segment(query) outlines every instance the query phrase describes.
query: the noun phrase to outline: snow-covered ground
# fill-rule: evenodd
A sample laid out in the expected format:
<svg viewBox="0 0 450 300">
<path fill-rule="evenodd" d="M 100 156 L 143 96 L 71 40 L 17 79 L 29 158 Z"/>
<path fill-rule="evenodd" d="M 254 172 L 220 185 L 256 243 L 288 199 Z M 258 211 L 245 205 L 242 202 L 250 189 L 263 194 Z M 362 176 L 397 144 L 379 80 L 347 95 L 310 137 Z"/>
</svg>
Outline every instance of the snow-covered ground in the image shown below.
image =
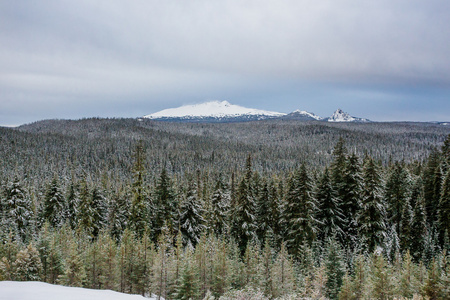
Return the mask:
<svg viewBox="0 0 450 300">
<path fill-rule="evenodd" d="M 26 282 L 0 281 L 0 300 L 140 300 L 152 300 L 150 299 L 156 300 L 156 298 L 145 298 L 139 295 L 130 295 L 108 290 L 99 290 L 61 286 L 40 282 Z"/>
</svg>

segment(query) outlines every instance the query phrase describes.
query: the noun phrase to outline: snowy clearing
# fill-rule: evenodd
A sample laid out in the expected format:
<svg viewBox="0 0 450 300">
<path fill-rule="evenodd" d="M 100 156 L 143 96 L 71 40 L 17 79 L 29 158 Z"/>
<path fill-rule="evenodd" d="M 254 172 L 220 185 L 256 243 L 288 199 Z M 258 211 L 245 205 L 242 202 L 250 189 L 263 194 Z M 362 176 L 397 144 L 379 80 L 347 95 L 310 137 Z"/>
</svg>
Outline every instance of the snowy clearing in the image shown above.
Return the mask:
<svg viewBox="0 0 450 300">
<path fill-rule="evenodd" d="M 108 290 L 99 290 L 62 286 L 39 282 L 26 282 L 0 281 L 0 300 L 50 300 L 54 299 L 71 300 L 140 300 L 138 299 L 156 300 L 156 298 L 145 298 L 139 295 L 130 295 Z"/>
</svg>

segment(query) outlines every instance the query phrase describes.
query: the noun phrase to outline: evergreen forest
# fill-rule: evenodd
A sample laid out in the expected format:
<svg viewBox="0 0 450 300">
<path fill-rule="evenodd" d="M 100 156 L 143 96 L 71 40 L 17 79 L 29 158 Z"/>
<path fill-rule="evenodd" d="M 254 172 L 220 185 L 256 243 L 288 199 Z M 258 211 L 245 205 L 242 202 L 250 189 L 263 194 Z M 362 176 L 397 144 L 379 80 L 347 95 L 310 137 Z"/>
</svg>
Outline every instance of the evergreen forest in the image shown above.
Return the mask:
<svg viewBox="0 0 450 300">
<path fill-rule="evenodd" d="M 39 281 L 70 286 L 112 290 L 167 299 L 450 299 L 450 126 L 429 123 L 334 123 L 273 120 L 237 123 L 184 123 L 131 119 L 93 119 L 76 120 L 47 120 L 12 128 L 0 128 L 0 280 Z"/>
</svg>

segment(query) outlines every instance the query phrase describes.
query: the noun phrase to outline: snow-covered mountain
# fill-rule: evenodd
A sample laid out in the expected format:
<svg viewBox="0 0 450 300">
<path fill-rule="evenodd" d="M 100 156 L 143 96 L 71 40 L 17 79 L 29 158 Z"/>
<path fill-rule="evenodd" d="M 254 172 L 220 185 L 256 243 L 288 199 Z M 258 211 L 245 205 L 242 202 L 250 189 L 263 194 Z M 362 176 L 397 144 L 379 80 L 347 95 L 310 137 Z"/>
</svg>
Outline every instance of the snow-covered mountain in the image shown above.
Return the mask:
<svg viewBox="0 0 450 300">
<path fill-rule="evenodd" d="M 283 119 L 290 119 L 294 120 L 305 121 L 322 120 L 322 118 L 321 117 L 310 112 L 300 110 L 296 110 L 292 112 L 283 117 Z"/>
<path fill-rule="evenodd" d="M 283 113 L 262 110 L 249 108 L 237 105 L 233 105 L 226 101 L 212 101 L 193 105 L 186 105 L 176 108 L 167 109 L 151 114 L 144 116 L 144 118 L 159 120 L 181 121 L 226 122 L 246 121 L 253 120 L 260 120 L 281 117 L 287 114 Z"/>
<path fill-rule="evenodd" d="M 324 119 L 324 121 L 333 122 L 368 122 L 369 120 L 367 119 L 356 117 L 351 116 L 347 113 L 345 112 L 341 109 L 337 109 L 333 114 L 331 117 Z"/>
</svg>

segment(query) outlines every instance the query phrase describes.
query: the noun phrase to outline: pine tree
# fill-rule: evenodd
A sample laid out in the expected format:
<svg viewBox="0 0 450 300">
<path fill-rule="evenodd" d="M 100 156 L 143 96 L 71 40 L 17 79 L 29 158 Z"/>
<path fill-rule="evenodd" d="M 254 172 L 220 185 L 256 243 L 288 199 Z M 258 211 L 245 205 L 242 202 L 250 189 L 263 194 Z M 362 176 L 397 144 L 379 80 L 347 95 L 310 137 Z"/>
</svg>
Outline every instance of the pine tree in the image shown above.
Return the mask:
<svg viewBox="0 0 450 300">
<path fill-rule="evenodd" d="M 379 174 L 378 168 L 372 158 L 368 157 L 364 165 L 363 174 L 363 187 L 361 209 L 358 216 L 359 234 L 368 252 L 373 252 L 383 241 L 386 235 L 385 214 L 386 216 L 381 190 L 381 178 Z"/>
<path fill-rule="evenodd" d="M 80 188 L 80 199 L 78 213 L 77 217 L 79 230 L 83 231 L 93 238 L 94 230 L 94 216 L 92 205 L 92 198 L 85 178 L 81 181 Z"/>
<path fill-rule="evenodd" d="M 59 278 L 64 272 L 64 268 L 63 259 L 60 251 L 59 246 L 56 242 L 54 237 L 53 236 L 50 243 L 50 247 L 48 252 L 47 261 L 47 270 L 48 282 L 52 284 L 56 284 L 57 283 Z"/>
<path fill-rule="evenodd" d="M 411 207 L 409 198 L 407 198 L 406 200 L 405 198 L 405 202 L 403 205 L 403 210 L 401 218 L 400 227 L 399 237 L 400 243 L 400 251 L 402 252 L 407 249 L 410 249 L 410 247 L 412 236 L 411 236 L 413 217 L 413 212 L 412 207 Z"/>
<path fill-rule="evenodd" d="M 339 292 L 342 284 L 344 273 L 344 269 L 342 257 L 339 255 L 342 251 L 336 241 L 329 239 L 328 244 L 327 258 L 325 263 L 327 280 L 325 285 L 326 289 L 326 294 L 329 299 L 338 299 Z"/>
<path fill-rule="evenodd" d="M 112 236 L 118 241 L 119 241 L 122 234 L 128 224 L 130 207 L 130 203 L 128 202 L 126 194 L 123 192 L 118 192 L 113 195 L 108 215 L 109 230 Z"/>
<path fill-rule="evenodd" d="M 342 210 L 344 212 L 344 220 L 342 228 L 346 236 L 345 245 L 350 247 L 352 249 L 356 248 L 357 243 L 358 227 L 357 218 L 361 205 L 362 181 L 361 169 L 358 156 L 354 153 L 350 155 L 343 171 L 343 185 L 344 183 L 343 191 Z"/>
<path fill-rule="evenodd" d="M 304 165 L 301 166 L 301 167 L 290 180 L 288 184 L 288 189 L 286 197 L 286 207 L 284 212 L 287 223 L 288 232 L 287 233 L 287 245 L 290 252 L 296 256 L 297 256 L 301 244 L 305 241 L 310 244 L 312 243 L 315 238 L 316 230 L 316 220 L 314 219 L 314 215 L 317 209 L 317 206 L 315 201 L 311 194 L 311 190 L 310 181 Z"/>
<path fill-rule="evenodd" d="M 428 277 L 426 280 L 425 285 L 423 288 L 423 290 L 428 299 L 433 300 L 437 300 L 442 298 L 440 297 L 441 291 L 441 278 L 440 273 L 441 271 L 439 267 L 438 263 L 434 258 L 429 267 L 428 273 Z"/>
<path fill-rule="evenodd" d="M 30 229 L 32 217 L 32 211 L 30 199 L 26 195 L 25 190 L 24 190 L 18 177 L 16 176 L 12 182 L 8 184 L 6 192 L 6 199 L 4 207 L 6 217 L 6 221 L 9 225 L 11 230 L 15 232 L 22 241 L 24 241 L 28 235 Z"/>
<path fill-rule="evenodd" d="M 318 209 L 316 216 L 318 223 L 318 236 L 321 241 L 325 241 L 334 236 L 340 240 L 344 237 L 344 233 L 342 229 L 342 225 L 344 216 L 341 209 L 332 187 L 331 181 L 327 167 L 319 180 L 319 182 L 316 191 L 316 198 Z"/>
<path fill-rule="evenodd" d="M 383 300 L 392 299 L 393 290 L 392 281 L 390 272 L 389 268 L 382 254 L 374 254 L 372 259 L 371 272 L 371 298 Z"/>
<path fill-rule="evenodd" d="M 71 228 L 74 229 L 77 227 L 78 222 L 77 218 L 80 199 L 79 200 L 79 195 L 75 182 L 72 180 L 69 185 L 67 193 L 66 202 L 66 210 L 65 217 Z"/>
<path fill-rule="evenodd" d="M 424 199 L 423 192 L 422 181 L 419 176 L 414 185 L 412 191 L 411 200 L 414 202 L 413 213 L 411 224 L 411 229 L 409 241 L 410 252 L 415 262 L 417 262 L 423 257 L 425 249 L 425 241 L 428 234 L 427 227 L 426 215 L 426 211 L 424 205 Z"/>
<path fill-rule="evenodd" d="M 100 191 L 98 187 L 94 187 L 92 190 L 90 204 L 91 202 L 92 224 L 91 230 L 93 237 L 97 237 L 101 230 L 105 226 L 106 222 L 106 214 L 107 210 L 106 203 L 106 199 Z"/>
<path fill-rule="evenodd" d="M 450 171 L 448 171 L 446 175 L 442 184 L 442 188 L 441 195 L 439 202 L 438 211 L 438 223 L 439 233 L 440 245 L 443 246 L 444 244 L 444 238 L 446 233 L 450 233 Z"/>
<path fill-rule="evenodd" d="M 160 234 L 164 223 L 166 223 L 168 227 L 171 234 L 173 234 L 175 230 L 175 222 L 177 218 L 176 214 L 177 210 L 175 199 L 175 195 L 170 178 L 167 173 L 166 168 L 163 168 L 159 177 L 155 190 L 152 208 L 150 212 L 152 216 L 152 236 L 154 241 L 156 241 Z"/>
<path fill-rule="evenodd" d="M 204 214 L 203 209 L 197 198 L 197 189 L 196 184 L 191 182 L 188 187 L 185 197 L 180 207 L 180 229 L 183 236 L 184 241 L 185 245 L 195 246 L 199 241 L 201 235 L 206 228 L 205 223 L 203 216 Z"/>
<path fill-rule="evenodd" d="M 402 213 L 404 210 L 403 206 L 408 198 L 409 197 L 408 192 L 410 189 L 410 184 L 409 175 L 406 171 L 403 164 L 395 162 L 394 166 L 387 180 L 385 188 L 385 203 L 387 204 L 389 213 L 387 217 L 392 224 L 394 224 L 397 235 L 401 237 L 400 233 L 401 229 Z"/>
<path fill-rule="evenodd" d="M 252 176 L 251 163 L 251 155 L 247 159 L 245 176 L 242 179 L 238 187 L 236 203 L 232 213 L 233 218 L 232 225 L 232 231 L 233 235 L 238 242 L 242 254 L 243 254 L 249 241 L 256 237 L 256 228 L 255 205 L 252 188 L 252 185 L 250 181 Z"/>
<path fill-rule="evenodd" d="M 64 197 L 60 188 L 57 177 L 55 176 L 47 187 L 44 199 L 42 216 L 43 220 L 48 222 L 53 227 L 60 227 L 64 220 L 64 214 L 65 206 Z"/>
<path fill-rule="evenodd" d="M 31 242 L 27 247 L 19 252 L 15 261 L 13 267 L 15 271 L 15 279 L 21 281 L 38 281 L 42 278 L 40 277 L 42 266 L 39 257 L 39 253 Z"/>
<path fill-rule="evenodd" d="M 141 140 L 136 146 L 135 153 L 134 152 L 135 160 L 133 171 L 132 198 L 130 210 L 129 223 L 130 228 L 136 233 L 138 237 L 141 237 L 148 226 L 148 212 L 149 206 L 146 202 L 146 193 L 144 187 L 144 173 L 145 155 L 145 151 Z"/>
<path fill-rule="evenodd" d="M 70 245 L 70 251 L 68 256 L 65 262 L 65 272 L 61 278 L 61 282 L 63 285 L 77 287 L 82 287 L 86 277 L 86 274 L 81 254 L 76 243 L 72 242 Z"/>
<path fill-rule="evenodd" d="M 211 210 L 210 225 L 210 230 L 217 236 L 221 235 L 228 231 L 227 213 L 229 209 L 230 201 L 230 194 L 226 190 L 225 186 L 222 180 L 221 175 L 217 180 L 215 188 L 213 193 L 211 197 Z"/>
<path fill-rule="evenodd" d="M 440 191 L 441 179 L 440 156 L 438 151 L 433 151 L 430 155 L 428 159 L 427 164 L 423 172 L 423 181 L 424 191 L 425 205 L 427 216 L 427 221 L 432 228 L 437 220 L 437 213 L 440 195 L 437 191 Z"/>
<path fill-rule="evenodd" d="M 345 196 L 345 182 L 344 178 L 345 174 L 343 171 L 346 165 L 346 160 L 347 150 L 345 146 L 344 138 L 340 137 L 333 151 L 333 161 L 331 165 L 331 179 L 333 187 L 333 191 L 335 192 L 335 196 L 339 204 L 343 203 Z"/>
</svg>

